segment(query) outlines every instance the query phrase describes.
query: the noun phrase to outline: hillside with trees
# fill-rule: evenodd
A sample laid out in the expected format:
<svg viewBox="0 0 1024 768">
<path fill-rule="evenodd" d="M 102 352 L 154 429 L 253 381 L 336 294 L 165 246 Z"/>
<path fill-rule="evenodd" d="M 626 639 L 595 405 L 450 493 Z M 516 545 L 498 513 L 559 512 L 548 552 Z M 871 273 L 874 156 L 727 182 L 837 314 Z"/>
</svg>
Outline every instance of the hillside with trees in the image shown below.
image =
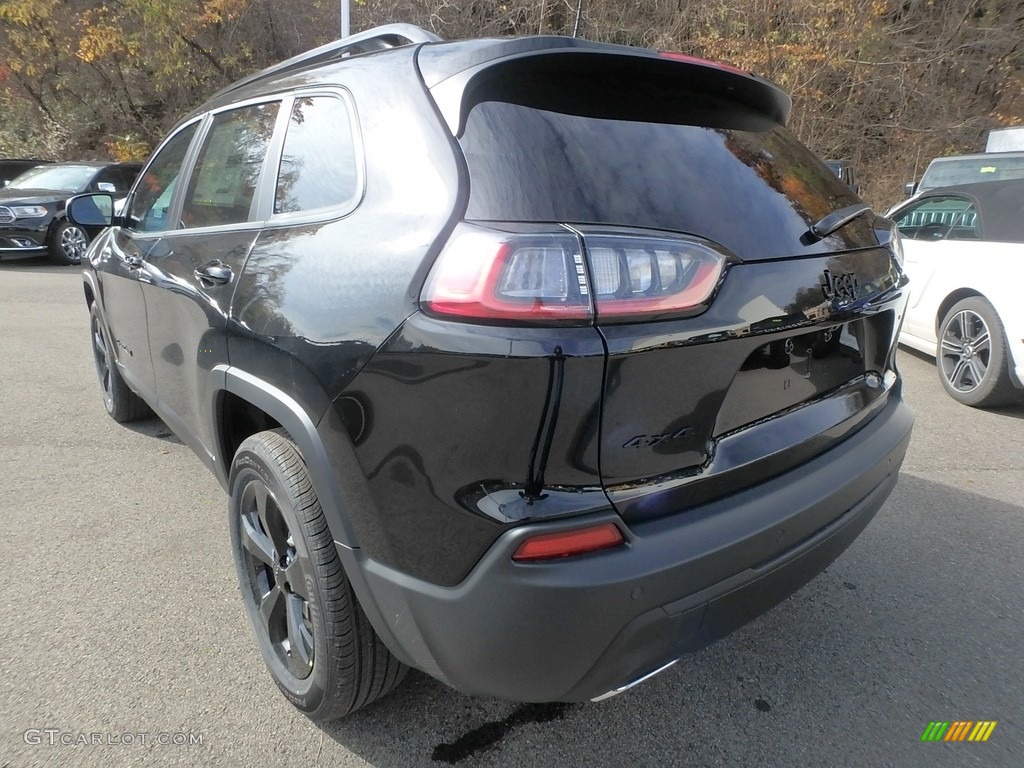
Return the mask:
<svg viewBox="0 0 1024 768">
<path fill-rule="evenodd" d="M 790 126 L 821 157 L 849 160 L 857 167 L 865 198 L 882 208 L 902 197 L 902 182 L 918 177 L 933 156 L 981 150 L 989 128 L 1024 124 L 1024 0 L 526 0 L 453 2 L 449 0 L 352 0 L 351 29 L 357 31 L 396 20 L 418 24 L 448 39 L 480 35 L 574 34 L 593 40 L 672 50 L 735 64 L 779 83 L 795 100 Z M 50 159 L 144 158 L 178 118 L 230 81 L 336 37 L 340 26 L 339 2 L 329 0 L 0 0 L 0 157 L 31 156 Z"/>
</svg>

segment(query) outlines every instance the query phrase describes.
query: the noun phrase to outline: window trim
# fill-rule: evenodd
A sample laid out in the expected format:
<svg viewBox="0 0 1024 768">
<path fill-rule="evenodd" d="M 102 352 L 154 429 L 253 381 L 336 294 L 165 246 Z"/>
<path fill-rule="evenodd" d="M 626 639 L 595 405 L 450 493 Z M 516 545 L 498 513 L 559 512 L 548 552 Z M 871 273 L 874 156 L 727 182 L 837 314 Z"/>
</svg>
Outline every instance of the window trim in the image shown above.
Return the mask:
<svg viewBox="0 0 1024 768">
<path fill-rule="evenodd" d="M 183 159 L 180 172 L 181 181 L 175 190 L 168 208 L 167 221 L 179 222 L 186 192 L 193 175 L 200 151 L 209 135 L 214 118 L 221 113 L 262 104 L 279 103 L 279 111 L 256 186 L 248 220 L 230 224 L 188 228 L 178 227 L 156 231 L 141 231 L 128 226 L 126 214 L 121 228 L 134 236 L 157 238 L 171 235 L 216 232 L 263 228 L 269 225 L 284 226 L 322 222 L 346 217 L 357 209 L 365 197 L 366 185 L 365 153 L 355 101 L 348 89 L 338 86 L 318 86 L 287 92 L 270 94 L 230 103 L 208 111 L 179 126 L 162 141 L 141 169 L 127 197 L 124 212 L 131 210 L 138 186 L 155 159 L 172 140 L 191 126 L 197 128 Z M 295 99 L 317 96 L 339 98 L 345 105 L 349 119 L 355 163 L 356 179 L 355 191 L 350 197 L 336 204 L 297 212 L 273 213 L 279 168 Z"/>
<path fill-rule="evenodd" d="M 198 232 L 227 231 L 258 228 L 264 225 L 266 217 L 262 215 L 265 205 L 266 185 L 271 159 L 280 155 L 280 145 L 283 141 L 281 127 L 282 114 L 290 114 L 291 95 L 286 93 L 275 93 L 235 102 L 207 111 L 179 126 L 162 141 L 140 171 L 126 201 L 125 212 L 129 211 L 135 196 L 136 188 L 154 160 L 170 141 L 191 126 L 196 126 L 196 131 L 185 154 L 180 171 L 182 181 L 175 190 L 168 208 L 168 220 L 179 222 L 187 187 L 192 178 L 201 148 L 209 134 L 214 119 L 218 114 L 260 104 L 280 103 L 279 110 L 256 185 L 248 220 L 231 224 L 186 228 L 178 226 L 171 229 L 143 232 L 127 226 L 127 218 L 121 227 L 134 235 L 151 237 Z"/>
<path fill-rule="evenodd" d="M 247 220 L 240 222 L 194 227 L 179 226 L 166 232 L 175 234 L 221 232 L 259 228 L 265 224 L 265 216 L 261 215 L 265 204 L 263 198 L 266 194 L 267 177 L 270 158 L 280 149 L 276 146 L 281 142 L 281 116 L 291 99 L 288 94 L 273 94 L 237 102 L 211 110 L 200 118 L 203 122 L 187 154 L 183 168 L 187 168 L 186 181 L 176 192 L 170 209 L 179 223 L 185 200 L 185 196 L 190 185 L 200 153 L 212 129 L 215 118 L 220 114 L 259 105 L 278 103 L 279 107 L 262 165 L 256 182 Z"/>
<path fill-rule="evenodd" d="M 145 237 L 158 237 L 177 230 L 172 229 L 154 230 L 140 230 L 129 226 L 129 214 L 135 201 L 139 186 L 155 160 L 170 143 L 183 132 L 191 127 L 195 126 L 196 130 L 184 155 L 179 173 L 179 178 L 189 178 L 197 150 L 197 139 L 205 134 L 204 126 L 205 114 L 183 124 L 167 136 L 158 146 L 139 172 L 129 192 L 123 209 L 121 229 L 134 236 Z M 180 207 L 180 197 L 184 194 L 181 190 L 183 185 L 179 183 L 173 193 L 168 209 L 168 220 L 175 221 Z"/>
<path fill-rule="evenodd" d="M 361 204 L 365 196 L 366 181 L 365 156 L 356 106 L 353 98 L 348 89 L 338 86 L 320 86 L 293 91 L 282 107 L 284 120 L 272 167 L 272 173 L 268 174 L 265 180 L 266 199 L 262 211 L 265 224 L 273 226 L 286 226 L 340 219 L 352 214 Z M 273 209 L 276 196 L 278 176 L 289 124 L 295 100 L 320 96 L 338 98 L 344 103 L 349 119 L 356 176 L 354 193 L 341 202 L 326 206 L 294 212 L 274 213 Z"/>
</svg>

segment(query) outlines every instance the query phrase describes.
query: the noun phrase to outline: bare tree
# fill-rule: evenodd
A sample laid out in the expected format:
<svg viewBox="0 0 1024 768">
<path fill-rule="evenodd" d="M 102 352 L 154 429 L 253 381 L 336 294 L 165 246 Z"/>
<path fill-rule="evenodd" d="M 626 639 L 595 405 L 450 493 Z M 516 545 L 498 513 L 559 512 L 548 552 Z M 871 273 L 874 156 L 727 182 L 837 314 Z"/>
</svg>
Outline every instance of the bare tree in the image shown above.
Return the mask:
<svg viewBox="0 0 1024 768">
<path fill-rule="evenodd" d="M 421 25 L 447 38 L 577 33 L 593 40 L 673 50 L 730 62 L 776 81 L 794 97 L 793 130 L 823 157 L 851 160 L 857 166 L 866 198 L 882 207 L 898 199 L 903 181 L 916 177 L 933 156 L 980 149 L 989 127 L 1024 123 L 1024 0 L 586 0 L 355 0 L 351 24 L 355 31 L 398 20 Z M 80 0 L 4 0 L 0 5 L 0 100 L 6 119 L 0 127 L 0 153 L 81 155 L 101 153 L 144 154 L 184 112 L 233 79 L 335 37 L 340 25 L 337 0 L 280 3 L 269 0 L 208 0 L 204 3 Z M 54 124 L 62 125 L 61 149 L 54 147 Z M 54 24 L 70 8 L 77 22 Z"/>
</svg>

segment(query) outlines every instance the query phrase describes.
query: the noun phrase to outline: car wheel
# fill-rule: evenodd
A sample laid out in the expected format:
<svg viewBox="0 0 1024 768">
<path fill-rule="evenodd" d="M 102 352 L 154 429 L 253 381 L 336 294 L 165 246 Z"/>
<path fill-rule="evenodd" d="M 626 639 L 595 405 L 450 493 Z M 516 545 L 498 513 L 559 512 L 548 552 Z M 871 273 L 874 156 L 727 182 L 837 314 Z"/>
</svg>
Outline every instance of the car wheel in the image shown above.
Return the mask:
<svg viewBox="0 0 1024 768">
<path fill-rule="evenodd" d="M 110 341 L 95 301 L 90 304 L 90 329 L 94 361 L 105 407 L 109 415 L 118 423 L 125 423 L 149 417 L 152 413 L 148 405 L 130 389 L 120 374 L 111 351 Z"/>
<path fill-rule="evenodd" d="M 987 300 L 978 295 L 963 300 L 954 305 L 942 320 L 940 327 L 937 360 L 940 379 L 947 392 L 955 399 L 969 406 L 988 407 L 1003 404 L 1015 399 L 1015 390 L 1008 369 L 1008 354 L 1003 327 L 995 310 Z"/>
<path fill-rule="evenodd" d="M 88 247 L 89 239 L 87 232 L 80 226 L 65 220 L 57 223 L 52 232 L 48 241 L 49 254 L 52 261 L 61 265 L 72 265 L 80 263 Z"/>
<path fill-rule="evenodd" d="M 279 431 L 266 431 L 245 439 L 234 456 L 229 481 L 230 536 L 242 597 L 264 659 L 276 684 L 291 703 L 317 723 L 342 717 L 388 693 L 404 678 L 407 668 L 393 657 L 377 636 L 358 603 L 343 568 L 301 455 L 288 437 Z"/>
</svg>

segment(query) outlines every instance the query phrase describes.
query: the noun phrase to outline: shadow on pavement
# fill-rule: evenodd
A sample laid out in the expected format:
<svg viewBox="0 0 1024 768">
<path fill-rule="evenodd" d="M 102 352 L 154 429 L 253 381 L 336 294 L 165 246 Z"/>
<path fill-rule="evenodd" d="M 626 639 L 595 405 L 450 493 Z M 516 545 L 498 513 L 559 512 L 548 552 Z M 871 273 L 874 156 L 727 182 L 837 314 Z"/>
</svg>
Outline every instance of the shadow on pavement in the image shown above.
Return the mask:
<svg viewBox="0 0 1024 768">
<path fill-rule="evenodd" d="M 463 696 L 415 671 L 397 691 L 371 707 L 323 728 L 325 735 L 377 767 L 392 768 L 421 765 L 570 766 L 724 765 L 791 766 L 960 766 L 978 758 L 987 766 L 1023 765 L 1024 697 L 1021 647 L 1024 636 L 1019 555 L 1024 547 L 1024 509 L 915 477 L 903 476 L 889 501 L 858 541 L 818 578 L 765 616 L 627 694 L 600 704 L 526 705 Z M 986 744 L 922 745 L 921 734 L 932 720 L 998 720 L 992 737 Z"/>
<path fill-rule="evenodd" d="M 139 421 L 127 423 L 120 425 L 139 434 L 155 438 L 171 443 L 179 445 L 185 445 L 160 418 L 154 415 Z"/>
<path fill-rule="evenodd" d="M 53 264 L 45 255 L 23 258 L 6 258 L 0 259 L 0 272 L 21 272 L 66 274 L 81 269 L 81 265 L 71 265 L 65 266 Z"/>
</svg>

